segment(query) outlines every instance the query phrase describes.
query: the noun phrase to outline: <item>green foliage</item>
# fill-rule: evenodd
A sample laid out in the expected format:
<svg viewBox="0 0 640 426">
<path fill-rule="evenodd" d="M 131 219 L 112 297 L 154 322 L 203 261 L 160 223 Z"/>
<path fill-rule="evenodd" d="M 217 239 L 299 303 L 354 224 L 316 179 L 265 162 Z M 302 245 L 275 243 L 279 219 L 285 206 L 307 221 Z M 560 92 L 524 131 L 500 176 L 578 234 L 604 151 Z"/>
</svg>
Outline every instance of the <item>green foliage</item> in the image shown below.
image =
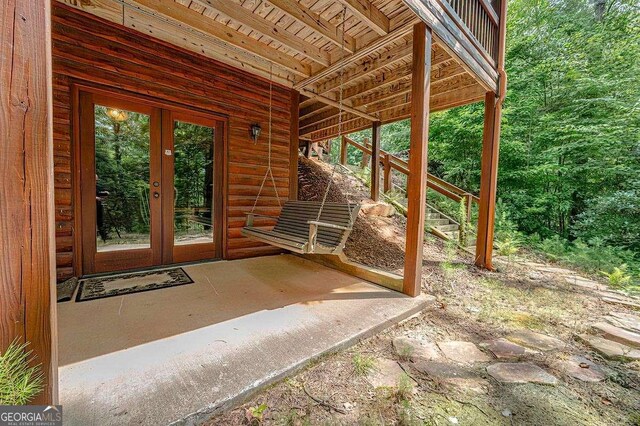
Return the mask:
<svg viewBox="0 0 640 426">
<path fill-rule="evenodd" d="M 352 361 L 353 365 L 355 374 L 359 376 L 364 376 L 373 371 L 376 366 L 376 362 L 375 358 L 357 353 L 353 356 Z"/>
<path fill-rule="evenodd" d="M 259 424 L 263 422 L 265 412 L 268 407 L 264 402 L 262 404 L 248 408 L 245 413 L 248 423 L 257 423 Z"/>
<path fill-rule="evenodd" d="M 627 273 L 628 265 L 624 264 L 619 267 L 614 267 L 612 272 L 609 273 L 602 270 L 602 274 L 608 278 L 609 285 L 614 288 L 619 289 L 623 289 L 627 287 L 631 282 L 631 276 Z"/>
<path fill-rule="evenodd" d="M 396 397 L 401 400 L 406 400 L 412 396 L 415 386 L 415 382 L 410 376 L 403 372 L 399 377 L 396 392 Z"/>
<path fill-rule="evenodd" d="M 496 223 L 496 240 L 511 240 L 519 232 L 553 258 L 595 271 L 602 270 L 609 272 L 623 263 L 629 264 L 629 274 L 636 276 L 640 266 L 640 102 L 640 16 L 637 0 L 607 0 L 602 11 L 589 0 L 510 0 L 509 5 L 506 62 L 509 85 L 503 111 Z M 432 114 L 430 123 L 429 172 L 471 192 L 478 193 L 480 185 L 483 105 L 479 103 Z M 406 156 L 409 145 L 410 126 L 408 120 L 382 126 L 382 148 Z M 428 201 L 449 216 L 457 216 L 458 207 L 448 199 L 428 191 Z"/>
<path fill-rule="evenodd" d="M 14 341 L 8 347 L 4 353 L 0 354 L 0 405 L 23 405 L 27 404 L 38 394 L 43 390 L 44 379 L 39 365 L 30 367 L 34 360 L 31 350 L 27 350 L 27 344 L 19 344 Z"/>
</svg>

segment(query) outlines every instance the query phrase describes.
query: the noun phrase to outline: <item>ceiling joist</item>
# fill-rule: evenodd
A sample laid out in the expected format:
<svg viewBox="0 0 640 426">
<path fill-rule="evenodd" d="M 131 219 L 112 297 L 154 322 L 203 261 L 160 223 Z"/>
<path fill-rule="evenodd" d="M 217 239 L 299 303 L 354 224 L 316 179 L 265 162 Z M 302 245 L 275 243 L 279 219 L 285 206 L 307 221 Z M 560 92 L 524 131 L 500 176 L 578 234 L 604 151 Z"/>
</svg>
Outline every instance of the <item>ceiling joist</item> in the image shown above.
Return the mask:
<svg viewBox="0 0 640 426">
<path fill-rule="evenodd" d="M 291 56 L 265 45 L 255 39 L 236 31 L 230 31 L 228 27 L 189 8 L 174 2 L 168 2 L 161 0 L 136 0 L 136 3 L 155 13 L 162 15 L 210 36 L 215 37 L 238 48 L 260 57 L 299 76 L 304 77 L 310 75 L 310 68 Z M 266 63 L 264 68 L 269 69 Z"/>
<path fill-rule="evenodd" d="M 226 0 L 193 0 L 194 2 L 206 7 L 212 8 L 240 24 L 244 25 L 282 44 L 288 48 L 296 52 L 325 67 L 330 65 L 330 59 L 328 53 L 313 44 L 301 39 L 294 34 L 290 33 L 277 25 L 255 14 L 250 10 L 233 2 Z"/>
<path fill-rule="evenodd" d="M 383 36 L 390 32 L 390 21 L 380 10 L 371 4 L 370 0 L 337 0 L 350 10 L 356 17 L 364 22 L 377 33 Z"/>
</svg>

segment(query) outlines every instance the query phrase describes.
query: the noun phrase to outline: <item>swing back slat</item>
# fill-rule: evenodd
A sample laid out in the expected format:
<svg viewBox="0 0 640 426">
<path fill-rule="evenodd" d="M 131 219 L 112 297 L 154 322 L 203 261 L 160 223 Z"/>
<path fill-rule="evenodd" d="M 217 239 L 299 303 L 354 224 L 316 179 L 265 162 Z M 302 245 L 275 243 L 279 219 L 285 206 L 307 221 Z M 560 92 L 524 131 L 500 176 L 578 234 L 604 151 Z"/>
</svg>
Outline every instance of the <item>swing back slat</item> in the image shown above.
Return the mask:
<svg viewBox="0 0 640 426">
<path fill-rule="evenodd" d="M 353 203 L 324 203 L 309 201 L 287 201 L 284 205 L 278 218 L 275 227 L 271 230 L 260 229 L 253 226 L 253 214 L 249 213 L 247 224 L 242 230 L 242 234 L 251 238 L 298 253 L 335 254 L 342 252 L 360 208 L 359 204 Z"/>
</svg>

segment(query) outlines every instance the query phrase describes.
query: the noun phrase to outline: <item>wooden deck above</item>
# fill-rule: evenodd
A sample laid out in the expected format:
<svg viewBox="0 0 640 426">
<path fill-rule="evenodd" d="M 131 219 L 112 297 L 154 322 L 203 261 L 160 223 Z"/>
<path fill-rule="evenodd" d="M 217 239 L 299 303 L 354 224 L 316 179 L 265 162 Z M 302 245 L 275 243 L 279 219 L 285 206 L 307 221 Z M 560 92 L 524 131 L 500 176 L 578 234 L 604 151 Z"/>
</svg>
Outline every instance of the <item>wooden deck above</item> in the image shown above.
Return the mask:
<svg viewBox="0 0 640 426">
<path fill-rule="evenodd" d="M 487 91 L 498 91 L 499 0 L 107 0 L 57 0 L 106 19 L 261 76 L 298 90 L 303 96 L 300 106 L 300 136 L 312 140 L 326 139 L 338 134 L 338 107 L 342 87 L 343 132 L 350 132 L 369 127 L 373 121 L 388 123 L 409 117 L 411 76 L 411 33 L 413 24 L 423 19 L 434 32 L 431 110 L 435 111 L 482 100 Z"/>
</svg>

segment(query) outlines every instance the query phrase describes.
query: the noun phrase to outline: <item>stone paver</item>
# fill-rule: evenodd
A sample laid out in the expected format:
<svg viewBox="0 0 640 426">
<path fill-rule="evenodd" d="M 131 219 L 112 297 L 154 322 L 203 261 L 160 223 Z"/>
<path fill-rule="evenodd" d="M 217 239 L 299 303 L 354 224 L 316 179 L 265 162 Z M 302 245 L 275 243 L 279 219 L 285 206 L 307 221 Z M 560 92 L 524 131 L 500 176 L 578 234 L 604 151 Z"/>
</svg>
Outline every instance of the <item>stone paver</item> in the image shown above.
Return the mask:
<svg viewBox="0 0 640 426">
<path fill-rule="evenodd" d="M 579 276 L 572 275 L 565 277 L 565 281 L 570 284 L 579 287 L 590 290 L 594 290 L 603 291 L 608 289 L 608 286 L 589 279 L 584 278 Z"/>
<path fill-rule="evenodd" d="M 588 345 L 598 352 L 608 358 L 615 359 L 635 361 L 636 360 L 640 360 L 640 350 L 632 348 L 626 345 L 603 338 L 604 337 L 583 334 L 577 336 Z"/>
<path fill-rule="evenodd" d="M 522 357 L 529 352 L 526 348 L 503 338 L 500 338 L 482 342 L 478 345 L 489 351 L 497 358 L 503 360 L 508 360 L 517 359 Z"/>
<path fill-rule="evenodd" d="M 478 370 L 467 364 L 467 365 L 458 364 L 444 361 L 434 361 L 420 360 L 410 366 L 416 370 L 433 378 L 436 378 L 442 380 L 452 378 L 471 378 L 478 377 Z"/>
<path fill-rule="evenodd" d="M 640 348 L 640 334 L 629 331 L 623 328 L 620 328 L 605 322 L 599 322 L 592 325 L 592 328 L 600 335 L 608 340 L 614 341 L 635 348 Z"/>
<path fill-rule="evenodd" d="M 438 342 L 438 346 L 445 356 L 447 358 L 453 361 L 461 363 L 466 363 L 487 362 L 492 361 L 490 357 L 478 349 L 474 343 L 462 341 L 447 341 L 443 342 Z"/>
<path fill-rule="evenodd" d="M 398 384 L 401 377 L 404 373 L 404 371 L 396 361 L 383 358 L 377 360 L 375 368 L 371 372 L 367 374 L 367 379 L 372 386 L 376 388 L 383 387 L 396 387 Z"/>
<path fill-rule="evenodd" d="M 435 343 L 430 341 L 426 341 L 405 337 L 396 337 L 393 341 L 393 346 L 395 351 L 398 356 L 404 359 L 410 359 L 413 361 L 420 359 L 433 360 L 442 358 L 442 354 Z"/>
<path fill-rule="evenodd" d="M 633 315 L 625 313 L 619 312 L 610 312 L 609 315 L 605 316 L 604 319 L 611 324 L 625 329 L 631 332 L 640 333 L 640 317 Z"/>
<path fill-rule="evenodd" d="M 603 296 L 602 300 L 608 303 L 613 304 L 624 306 L 628 308 L 636 310 L 640 310 L 640 303 L 634 301 L 634 300 L 616 297 L 607 296 Z"/>
<path fill-rule="evenodd" d="M 487 394 L 490 384 L 487 380 L 480 378 L 471 377 L 467 378 L 462 378 L 455 377 L 451 378 L 447 378 L 442 381 L 456 388 L 460 391 L 467 393 L 479 394 Z"/>
<path fill-rule="evenodd" d="M 564 360 L 559 360 L 553 363 L 553 367 L 561 371 L 565 374 L 576 379 L 586 382 L 599 382 L 605 379 L 606 376 L 604 371 L 601 367 L 585 357 L 577 355 L 574 355 Z"/>
<path fill-rule="evenodd" d="M 533 364 L 527 363 L 499 363 L 497 364 L 493 364 L 487 367 L 488 374 L 498 381 L 504 383 L 534 383 L 548 385 L 555 385 L 558 383 L 558 379 L 541 368 Z"/>
<path fill-rule="evenodd" d="M 564 347 L 565 343 L 558 339 L 553 337 L 527 330 L 521 330 L 508 335 L 507 339 L 512 342 L 529 348 L 545 352 L 546 351 L 557 350 Z"/>
</svg>

